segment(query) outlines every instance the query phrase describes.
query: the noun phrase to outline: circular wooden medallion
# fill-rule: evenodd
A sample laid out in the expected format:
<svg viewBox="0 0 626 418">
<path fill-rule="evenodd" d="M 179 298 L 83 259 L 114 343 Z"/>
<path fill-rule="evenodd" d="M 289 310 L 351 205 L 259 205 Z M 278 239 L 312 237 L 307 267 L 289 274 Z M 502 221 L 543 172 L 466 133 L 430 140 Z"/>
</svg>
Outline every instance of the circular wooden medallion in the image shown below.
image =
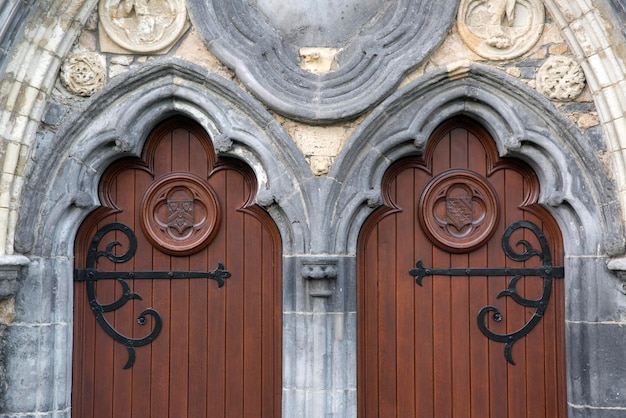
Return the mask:
<svg viewBox="0 0 626 418">
<path fill-rule="evenodd" d="M 153 184 L 144 194 L 142 205 L 142 225 L 148 239 L 163 252 L 174 255 L 185 255 L 194 253 L 206 247 L 218 230 L 220 215 L 219 207 L 216 196 L 209 185 L 201 178 L 188 173 L 173 173 L 163 177 Z"/>
<path fill-rule="evenodd" d="M 449 170 L 433 178 L 425 188 L 420 198 L 418 209 L 418 217 L 421 227 L 435 245 L 452 252 L 468 252 L 478 247 L 491 237 L 498 222 L 499 206 L 495 191 L 492 187 L 483 177 L 476 173 L 468 170 Z"/>
</svg>

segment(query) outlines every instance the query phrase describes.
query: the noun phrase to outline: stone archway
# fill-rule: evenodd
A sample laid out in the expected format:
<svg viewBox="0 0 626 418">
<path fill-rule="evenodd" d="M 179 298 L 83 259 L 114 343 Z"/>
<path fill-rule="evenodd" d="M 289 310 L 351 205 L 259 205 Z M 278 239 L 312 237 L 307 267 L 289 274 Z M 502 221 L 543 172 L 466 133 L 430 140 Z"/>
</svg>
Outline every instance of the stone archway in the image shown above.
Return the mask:
<svg viewBox="0 0 626 418">
<path fill-rule="evenodd" d="M 148 134 L 158 123 L 170 116 L 183 115 L 195 121 L 211 138 L 218 155 L 245 161 L 257 177 L 256 203 L 265 208 L 278 227 L 285 252 L 293 251 L 306 233 L 291 224 L 287 217 L 303 218 L 301 201 L 292 182 L 311 173 L 306 162 L 285 133 L 263 108 L 229 82 L 183 62 L 170 62 L 166 65 L 157 64 L 112 85 L 93 100 L 83 113 L 65 126 L 53 142 L 39 150 L 35 157 L 37 161 L 25 186 L 25 197 L 18 230 L 17 247 L 31 259 L 17 302 L 21 320 L 34 322 L 42 325 L 27 327 L 11 337 L 27 352 L 27 363 L 12 357 L 7 364 L 7 374 L 14 395 L 8 399 L 7 410 L 30 408 L 35 411 L 43 398 L 55 403 L 46 408 L 70 414 L 71 378 L 73 242 L 79 224 L 88 214 L 99 206 L 98 183 L 107 165 L 123 157 L 138 156 Z M 36 353 L 42 340 L 54 348 L 54 353 L 42 360 Z M 275 202 L 280 199 L 284 203 L 279 207 Z"/>
<path fill-rule="evenodd" d="M 588 333 L 609 339 L 610 329 L 596 327 L 598 298 L 612 289 L 615 303 L 619 303 L 618 282 L 605 266 L 611 255 L 621 253 L 624 247 L 619 204 L 610 197 L 617 193 L 610 179 L 602 175 L 604 171 L 595 151 L 584 136 L 548 102 L 534 91 L 501 73 L 484 66 L 473 64 L 456 72 L 453 81 L 444 70 L 416 80 L 387 100 L 360 126 L 339 156 L 330 174 L 342 186 L 335 193 L 342 196 L 333 211 L 340 214 L 332 225 L 336 246 L 349 253 L 356 250 L 357 236 L 366 217 L 382 203 L 380 185 L 383 174 L 392 163 L 406 156 L 421 155 L 431 134 L 443 121 L 458 115 L 465 115 L 479 122 L 495 140 L 498 154 L 523 160 L 537 173 L 541 189 L 538 201 L 555 218 L 563 233 L 566 271 L 577 272 L 565 281 L 568 403 L 570 415 L 581 405 L 590 405 L 596 374 L 606 374 L 613 366 L 597 356 L 597 345 L 587 338 Z M 610 317 L 616 313 L 605 309 L 601 314 Z"/>
</svg>

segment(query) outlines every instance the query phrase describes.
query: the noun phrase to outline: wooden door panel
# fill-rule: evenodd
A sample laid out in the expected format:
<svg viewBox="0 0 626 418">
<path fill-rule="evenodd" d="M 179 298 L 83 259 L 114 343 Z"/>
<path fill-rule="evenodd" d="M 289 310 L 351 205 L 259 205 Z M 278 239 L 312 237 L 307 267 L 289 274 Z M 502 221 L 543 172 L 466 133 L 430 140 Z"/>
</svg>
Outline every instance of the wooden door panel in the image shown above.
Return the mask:
<svg viewBox="0 0 626 418">
<path fill-rule="evenodd" d="M 165 121 L 150 135 L 141 159 L 129 159 L 115 163 L 104 175 L 100 187 L 102 207 L 87 218 L 80 229 L 76 243 L 76 269 L 84 269 L 87 261 L 87 251 L 97 230 L 113 222 L 126 224 L 137 236 L 137 253 L 129 260 L 120 264 L 101 256 L 97 262 L 97 271 L 209 272 L 222 263 L 231 274 L 221 288 L 215 280 L 204 278 L 127 279 L 129 290 L 141 296 L 103 315 L 114 329 L 129 338 L 143 338 L 155 328 L 156 319 L 145 315 L 145 325 L 137 324 L 142 312 L 147 308 L 155 309 L 162 321 L 162 328 L 153 341 L 135 349 L 136 356 L 131 368 L 123 368 L 129 357 L 128 349 L 106 333 L 96 320 L 90 308 L 84 281 L 75 281 L 75 331 L 73 385 L 73 417 L 280 417 L 281 369 L 281 245 L 278 231 L 267 213 L 251 203 L 256 186 L 252 170 L 235 161 L 216 160 L 210 140 L 200 128 L 183 119 Z M 123 285 L 115 280 L 98 280 L 95 285 L 98 302 L 102 304 L 114 302 L 122 296 Z M 130 247 L 123 232 L 113 231 L 103 237 L 97 249 L 104 252 L 108 243 L 119 240 L 120 244 L 112 247 L 117 255 Z M 209 226 L 216 219 L 214 230 Z"/>
<path fill-rule="evenodd" d="M 519 220 L 531 221 L 542 230 L 549 243 L 553 265 L 563 266 L 561 236 L 556 223 L 536 202 L 539 190 L 536 175 L 522 162 L 499 159 L 493 141 L 483 129 L 471 121 L 461 118 L 440 127 L 430 140 L 423 158 L 411 157 L 394 164 L 386 173 L 383 182 L 384 205 L 372 214 L 362 229 L 358 246 L 358 385 L 359 417 L 414 417 L 565 417 L 563 280 L 552 280 L 552 294 L 542 319 L 526 336 L 513 343 L 511 355 L 516 365 L 507 362 L 503 343 L 488 339 L 478 326 L 478 312 L 489 304 L 500 309 L 502 320 L 497 322 L 490 313 L 485 324 L 490 331 L 501 334 L 514 333 L 532 318 L 535 308 L 519 305 L 510 296 L 497 298 L 509 285 L 509 276 L 457 276 L 442 274 L 423 277 L 420 287 L 408 272 L 420 258 L 424 266 L 436 269 L 499 267 L 540 267 L 543 262 L 536 256 L 521 264 L 505 255 L 502 240 L 506 227 Z M 527 275 L 519 280 L 515 289 L 521 297 L 536 299 L 542 298 L 543 278 Z M 525 227 L 513 232 L 509 243 L 525 240 L 535 249 L 542 248 L 536 235 Z"/>
</svg>

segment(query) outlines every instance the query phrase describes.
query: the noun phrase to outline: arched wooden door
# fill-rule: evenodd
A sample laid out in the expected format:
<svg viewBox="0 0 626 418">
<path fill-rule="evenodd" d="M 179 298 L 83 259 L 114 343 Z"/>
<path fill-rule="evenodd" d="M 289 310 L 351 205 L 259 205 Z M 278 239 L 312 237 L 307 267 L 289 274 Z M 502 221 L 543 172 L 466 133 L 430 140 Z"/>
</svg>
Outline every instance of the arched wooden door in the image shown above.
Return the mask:
<svg viewBox="0 0 626 418">
<path fill-rule="evenodd" d="M 470 120 L 459 118 L 444 124 L 431 136 L 423 157 L 407 158 L 394 164 L 385 174 L 382 185 L 385 204 L 370 216 L 360 233 L 358 249 L 358 404 L 360 417 L 443 418 L 564 417 L 566 413 L 563 270 L 562 239 L 557 225 L 548 213 L 536 204 L 539 188 L 537 177 L 527 165 L 519 161 L 498 158 L 494 143 L 486 131 Z"/>
<path fill-rule="evenodd" d="M 269 215 L 251 202 L 257 186 L 253 172 L 237 160 L 216 159 L 210 138 L 199 126 L 183 118 L 174 118 L 163 123 L 152 132 L 146 143 L 141 159 L 131 158 L 116 162 L 105 172 L 100 185 L 100 196 L 103 206 L 87 218 L 80 228 L 75 245 L 75 309 L 72 414 L 76 418 L 211 417 L 279 417 L 281 409 L 281 243 L 278 231 Z"/>
</svg>

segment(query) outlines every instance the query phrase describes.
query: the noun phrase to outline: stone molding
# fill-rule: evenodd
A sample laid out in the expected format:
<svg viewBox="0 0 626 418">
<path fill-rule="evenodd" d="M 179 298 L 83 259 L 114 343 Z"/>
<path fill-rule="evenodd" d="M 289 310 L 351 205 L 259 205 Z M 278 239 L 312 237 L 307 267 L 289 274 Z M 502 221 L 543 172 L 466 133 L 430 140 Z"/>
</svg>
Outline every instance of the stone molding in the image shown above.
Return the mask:
<svg viewBox="0 0 626 418">
<path fill-rule="evenodd" d="M 323 123 L 355 117 L 373 106 L 392 92 L 407 72 L 418 65 L 442 42 L 454 21 L 457 8 L 457 0 L 428 1 L 424 0 L 395 0 L 387 2 L 387 7 L 376 6 L 380 9 L 364 26 L 360 26 L 344 41 L 330 39 L 331 45 L 301 45 L 296 32 L 293 39 L 280 28 L 275 27 L 256 7 L 251 7 L 243 0 L 189 0 L 188 5 L 190 16 L 194 26 L 203 37 L 209 49 L 224 63 L 235 70 L 244 85 L 269 107 L 281 114 L 295 119 L 315 123 Z M 302 70 L 301 48 L 336 48 L 341 50 L 336 57 L 332 57 L 333 64 L 320 73 Z"/>
</svg>

